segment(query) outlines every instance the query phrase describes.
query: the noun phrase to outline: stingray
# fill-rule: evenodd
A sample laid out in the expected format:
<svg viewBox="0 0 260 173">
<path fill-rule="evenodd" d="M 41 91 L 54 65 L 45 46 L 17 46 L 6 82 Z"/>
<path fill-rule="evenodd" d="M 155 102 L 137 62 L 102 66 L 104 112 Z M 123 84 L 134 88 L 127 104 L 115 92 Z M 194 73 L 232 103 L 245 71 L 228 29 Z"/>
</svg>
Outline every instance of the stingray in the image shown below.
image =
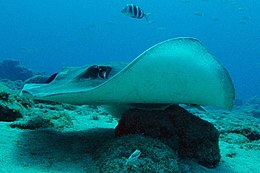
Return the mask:
<svg viewBox="0 0 260 173">
<path fill-rule="evenodd" d="M 50 77 L 47 83 L 41 84 L 25 84 L 21 93 L 32 96 L 36 99 L 66 103 L 77 105 L 104 105 L 112 111 L 117 112 L 121 112 L 126 110 L 130 107 L 139 107 L 155 109 L 174 104 L 183 104 L 205 106 L 213 106 L 226 109 L 232 109 L 235 93 L 234 87 L 228 71 L 224 67 L 197 39 L 185 37 L 168 39 L 149 48 L 141 54 L 130 63 L 113 63 L 64 68 L 59 72 Z"/>
</svg>

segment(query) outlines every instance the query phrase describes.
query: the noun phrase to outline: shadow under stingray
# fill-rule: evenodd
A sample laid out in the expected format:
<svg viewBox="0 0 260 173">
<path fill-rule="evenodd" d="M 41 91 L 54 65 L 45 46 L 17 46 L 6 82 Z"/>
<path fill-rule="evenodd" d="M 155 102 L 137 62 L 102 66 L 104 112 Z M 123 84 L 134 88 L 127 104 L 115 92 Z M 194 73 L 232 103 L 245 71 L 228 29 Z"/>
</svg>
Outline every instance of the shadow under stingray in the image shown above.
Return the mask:
<svg viewBox="0 0 260 173">
<path fill-rule="evenodd" d="M 95 151 L 101 146 L 108 141 L 115 138 L 114 129 L 93 129 L 85 131 L 65 132 L 61 132 L 48 129 L 44 129 L 40 130 L 28 130 L 24 131 L 18 141 L 15 153 L 15 157 L 18 163 L 29 166 L 34 166 L 46 168 L 57 167 L 61 167 L 64 162 L 67 167 L 80 166 L 85 165 L 87 170 L 88 165 L 95 165 L 95 161 L 91 159 L 95 156 Z"/>
</svg>

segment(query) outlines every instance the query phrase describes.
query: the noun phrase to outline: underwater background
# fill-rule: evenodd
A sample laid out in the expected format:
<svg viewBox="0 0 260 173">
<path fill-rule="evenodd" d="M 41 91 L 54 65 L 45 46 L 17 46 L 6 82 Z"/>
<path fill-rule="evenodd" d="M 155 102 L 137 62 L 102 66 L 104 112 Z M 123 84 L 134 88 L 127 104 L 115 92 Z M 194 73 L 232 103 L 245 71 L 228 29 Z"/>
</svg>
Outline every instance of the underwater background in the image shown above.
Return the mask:
<svg viewBox="0 0 260 173">
<path fill-rule="evenodd" d="M 80 66 L 95 63 L 115 61 L 130 61 L 151 46 L 166 39 L 184 36 L 194 37 L 200 40 L 217 58 L 228 70 L 234 82 L 236 90 L 237 98 L 246 99 L 251 97 L 260 93 L 260 19 L 260 13 L 259 11 L 260 1 L 256 0 L 245 1 L 241 0 L 164 0 L 158 1 L 154 0 L 144 1 L 131 0 L 133 1 L 81 0 L 69 0 L 65 1 L 61 0 L 0 0 L 0 61 L 4 59 L 12 59 L 19 60 L 21 64 L 31 69 L 51 74 L 58 71 L 65 66 Z M 119 11 L 128 3 L 133 3 L 141 7 L 145 13 L 150 13 L 149 18 L 149 23 L 144 19 L 135 19 L 124 15 Z"/>
<path fill-rule="evenodd" d="M 26 172 L 41 173 L 49 172 L 104 173 L 158 172 L 173 173 L 188 173 L 192 172 L 209 173 L 238 173 L 259 172 L 260 164 L 260 25 L 260 0 L 152 0 L 146 1 L 80 0 L 0 0 L 0 173 Z M 166 108 L 149 110 L 141 106 L 123 113 L 118 118 L 103 105 L 75 105 L 34 99 L 26 96 L 26 92 L 21 92 L 21 88 L 26 88 L 25 83 L 34 87 L 36 82 L 42 85 L 54 78 L 49 76 L 64 67 L 74 67 L 113 62 L 130 62 L 148 48 L 162 41 L 178 37 L 193 37 L 198 39 L 216 58 L 228 71 L 234 83 L 236 91 L 236 99 L 232 110 L 204 108 L 197 105 L 171 105 Z M 120 11 L 129 3 L 137 5 L 149 16 L 149 20 L 132 18 L 124 14 Z M 99 68 L 97 77 L 105 79 L 109 72 Z M 77 95 L 68 99 L 75 99 L 85 104 L 84 98 Z M 120 104 L 110 103 L 116 108 L 120 109 Z M 60 84 L 66 88 L 70 88 L 70 85 L 64 85 L 61 80 Z M 81 75 L 79 79 L 92 76 Z"/>
</svg>

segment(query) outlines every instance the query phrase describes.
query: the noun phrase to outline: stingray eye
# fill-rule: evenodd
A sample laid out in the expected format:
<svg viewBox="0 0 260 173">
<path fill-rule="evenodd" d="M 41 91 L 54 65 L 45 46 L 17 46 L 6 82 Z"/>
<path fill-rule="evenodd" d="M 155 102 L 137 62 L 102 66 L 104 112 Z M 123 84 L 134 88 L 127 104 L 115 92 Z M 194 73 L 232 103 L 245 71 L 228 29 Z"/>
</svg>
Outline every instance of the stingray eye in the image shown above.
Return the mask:
<svg viewBox="0 0 260 173">
<path fill-rule="evenodd" d="M 90 79 L 88 78 L 93 79 L 98 79 L 96 78 L 103 79 L 107 79 L 109 74 L 112 69 L 111 67 L 107 66 L 102 66 L 94 65 L 92 66 L 91 66 L 84 71 L 78 78 L 81 79 L 87 79 L 85 78 Z"/>
<path fill-rule="evenodd" d="M 109 74 L 110 74 L 110 73 L 112 69 L 111 67 L 107 66 L 101 66 L 100 65 L 99 70 L 98 76 L 102 79 L 107 79 Z"/>
<path fill-rule="evenodd" d="M 103 70 L 100 70 L 99 73 L 99 77 L 103 79 L 106 79 L 107 77 L 107 72 Z"/>
</svg>

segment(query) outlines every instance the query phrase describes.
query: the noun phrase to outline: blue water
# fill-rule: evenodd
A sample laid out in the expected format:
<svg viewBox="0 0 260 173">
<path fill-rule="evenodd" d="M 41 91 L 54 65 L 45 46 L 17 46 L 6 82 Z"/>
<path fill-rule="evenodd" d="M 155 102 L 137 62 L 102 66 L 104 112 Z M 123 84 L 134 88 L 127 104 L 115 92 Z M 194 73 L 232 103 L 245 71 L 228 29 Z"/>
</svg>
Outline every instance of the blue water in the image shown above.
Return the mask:
<svg viewBox="0 0 260 173">
<path fill-rule="evenodd" d="M 192 0 L 188 1 L 182 0 L 148 0 L 150 1 L 87 0 L 0 0 L 0 61 L 4 59 L 10 58 L 19 60 L 22 64 L 34 70 L 52 73 L 57 71 L 64 66 L 79 66 L 91 63 L 95 63 L 115 61 L 130 61 L 150 46 L 166 39 L 183 36 L 188 36 L 198 38 L 217 58 L 229 71 L 234 82 L 238 98 L 248 98 L 260 94 L 260 14 L 259 10 L 260 4 L 260 0 Z M 149 17 L 152 23 L 148 24 L 145 19 L 134 19 L 124 15 L 120 12 L 123 6 L 128 3 L 133 3 L 139 5 L 146 13 L 151 13 Z"/>
</svg>

